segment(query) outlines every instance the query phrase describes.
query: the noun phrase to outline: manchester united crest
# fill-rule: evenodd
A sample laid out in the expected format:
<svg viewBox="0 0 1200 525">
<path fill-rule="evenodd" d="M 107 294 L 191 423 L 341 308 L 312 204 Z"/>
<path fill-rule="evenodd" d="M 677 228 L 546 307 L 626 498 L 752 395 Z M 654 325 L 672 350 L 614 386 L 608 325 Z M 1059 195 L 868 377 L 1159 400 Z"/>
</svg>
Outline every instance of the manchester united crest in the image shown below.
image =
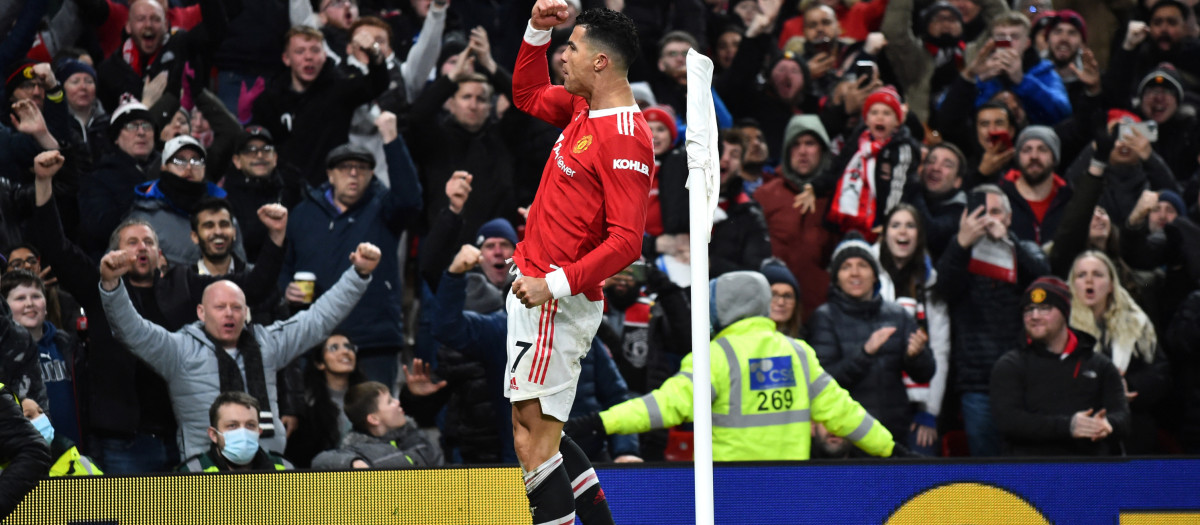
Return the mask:
<svg viewBox="0 0 1200 525">
<path fill-rule="evenodd" d="M 587 150 L 593 142 L 593 138 L 592 135 L 587 135 L 578 140 L 574 147 L 572 151 L 574 154 L 578 154 Z"/>
</svg>

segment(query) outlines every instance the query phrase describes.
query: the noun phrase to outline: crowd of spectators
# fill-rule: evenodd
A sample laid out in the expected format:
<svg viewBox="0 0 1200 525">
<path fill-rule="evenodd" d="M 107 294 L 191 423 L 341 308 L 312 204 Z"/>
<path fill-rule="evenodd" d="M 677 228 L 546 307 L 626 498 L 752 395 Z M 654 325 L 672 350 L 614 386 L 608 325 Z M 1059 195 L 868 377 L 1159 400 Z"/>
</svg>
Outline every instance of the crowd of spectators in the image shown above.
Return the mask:
<svg viewBox="0 0 1200 525">
<path fill-rule="evenodd" d="M 532 1 L 460 0 L 10 0 L 0 5 L 0 255 L 3 259 L 0 375 L 63 464 L 57 475 L 298 468 L 392 468 L 515 461 L 503 374 L 510 262 L 548 157 L 560 131 L 512 106 L 512 72 Z M 573 416 L 585 416 L 655 390 L 676 373 L 690 350 L 690 266 L 686 142 L 688 50 L 711 56 L 720 152 L 720 199 L 709 244 L 710 278 L 737 271 L 761 272 L 770 285 L 770 317 L 781 333 L 809 342 L 825 371 L 910 451 L 929 456 L 1200 454 L 1200 3 L 1184 0 L 567 0 L 571 18 L 552 33 L 549 78 L 557 83 L 574 16 L 590 7 L 621 10 L 636 22 L 642 51 L 628 75 L 651 132 L 655 158 L 641 261 L 605 281 L 605 318 L 585 361 Z M 678 436 L 654 430 L 634 436 L 572 436 L 594 461 L 662 460 Z M 817 425 L 815 456 L 844 457 L 848 450 Z"/>
</svg>

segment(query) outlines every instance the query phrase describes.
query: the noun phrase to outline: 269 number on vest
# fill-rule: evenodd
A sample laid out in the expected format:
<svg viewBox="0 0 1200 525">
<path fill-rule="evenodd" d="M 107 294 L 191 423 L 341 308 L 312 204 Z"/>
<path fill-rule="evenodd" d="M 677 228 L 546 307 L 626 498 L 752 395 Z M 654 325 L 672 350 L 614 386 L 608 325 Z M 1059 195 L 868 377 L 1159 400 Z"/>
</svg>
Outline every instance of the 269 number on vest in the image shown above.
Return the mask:
<svg viewBox="0 0 1200 525">
<path fill-rule="evenodd" d="M 765 392 L 758 391 L 757 396 L 759 403 L 757 410 L 762 411 L 791 409 L 794 402 L 794 397 L 791 389 L 773 390 L 769 395 Z"/>
</svg>

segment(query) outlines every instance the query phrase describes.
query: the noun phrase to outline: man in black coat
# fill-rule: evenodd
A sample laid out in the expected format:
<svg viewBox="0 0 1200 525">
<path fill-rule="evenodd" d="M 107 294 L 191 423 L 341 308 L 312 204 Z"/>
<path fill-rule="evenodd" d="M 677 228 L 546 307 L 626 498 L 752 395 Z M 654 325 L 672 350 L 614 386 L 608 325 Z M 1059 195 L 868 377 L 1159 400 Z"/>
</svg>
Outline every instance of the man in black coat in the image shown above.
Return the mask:
<svg viewBox="0 0 1200 525">
<path fill-rule="evenodd" d="M 506 137 L 518 134 L 529 120 L 524 113 L 509 108 L 499 120 L 492 119 L 492 96 L 498 92 L 511 98 L 512 74 L 491 63 L 484 65 L 472 47 L 460 53 L 457 65 L 446 75 L 439 76 L 414 103 L 408 132 L 405 136 L 420 174 L 426 209 L 424 227 L 431 225 L 450 202 L 444 191 L 448 180 L 470 174 L 471 205 L 462 209 L 462 228 L 455 247 L 474 241 L 473 235 L 487 222 L 498 217 L 507 219 L 511 224 L 520 224 L 514 187 L 513 156 Z M 471 62 L 480 64 L 481 73 L 471 72 Z M 449 111 L 444 114 L 439 110 L 444 105 Z"/>
<path fill-rule="evenodd" d="M 27 493 L 34 489 L 39 481 L 48 475 L 51 460 L 45 440 L 25 417 L 12 391 L 5 384 L 0 384 L 0 460 L 5 461 L 5 468 L 0 473 L 0 520 L 6 518 L 18 505 Z M 2 312 L 3 316 L 8 319 L 8 312 Z"/>
<path fill-rule="evenodd" d="M 289 68 L 268 81 L 264 92 L 254 102 L 253 122 L 267 129 L 277 145 L 279 167 L 285 175 L 296 173 L 301 180 L 316 188 L 327 181 L 324 158 L 331 149 L 347 142 L 351 119 L 356 108 L 376 98 L 388 88 L 389 79 L 382 49 L 367 33 L 360 33 L 352 45 L 357 45 L 369 56 L 368 73 L 364 75 L 355 68 L 342 75 L 332 62 L 327 62 L 323 45 L 324 37 L 319 30 L 299 25 L 287 32 L 283 64 Z M 299 181 L 285 180 L 288 185 Z"/>
<path fill-rule="evenodd" d="M 946 301 L 952 313 L 952 363 L 955 386 L 961 394 L 963 419 L 972 456 L 996 456 L 1002 452 L 1001 438 L 990 410 L 989 379 L 993 367 L 1002 354 L 1022 343 L 1020 300 L 1023 289 L 1038 277 L 1049 273 L 1049 266 L 1041 249 L 1033 242 L 1020 240 L 1008 229 L 1012 222 L 1012 208 L 1004 191 L 993 185 L 981 185 L 968 194 L 968 203 L 973 195 L 981 195 L 986 205 L 967 210 L 961 218 L 958 236 L 949 243 L 937 264 L 938 280 L 934 288 Z M 1000 261 L 987 257 L 998 253 L 1011 253 L 1010 268 L 999 268 L 995 263 Z"/>
<path fill-rule="evenodd" d="M 1130 415 L 1121 374 L 1108 358 L 1094 350 L 1096 341 L 1085 333 L 1069 329 L 1067 323 L 1071 310 L 1071 292 L 1062 280 L 1052 276 L 1037 279 L 1025 292 L 1022 298 L 1023 321 L 1028 342 L 1020 348 L 1006 353 L 993 368 L 990 381 L 992 410 L 998 427 L 1005 438 L 1007 454 L 1020 456 L 1109 455 L 1114 444 L 1108 436 L 1122 437 L 1130 432 Z"/>
</svg>

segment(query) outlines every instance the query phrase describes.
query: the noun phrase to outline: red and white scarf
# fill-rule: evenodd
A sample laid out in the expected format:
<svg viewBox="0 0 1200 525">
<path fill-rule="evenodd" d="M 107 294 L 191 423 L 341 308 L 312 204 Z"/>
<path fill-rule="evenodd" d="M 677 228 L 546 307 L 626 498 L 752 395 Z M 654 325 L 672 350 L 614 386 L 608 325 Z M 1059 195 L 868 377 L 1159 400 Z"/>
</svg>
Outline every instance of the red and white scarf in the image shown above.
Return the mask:
<svg viewBox="0 0 1200 525">
<path fill-rule="evenodd" d="M 123 58 L 130 66 L 139 77 L 143 76 L 143 69 L 148 66 L 159 58 L 169 36 L 164 34 L 163 40 L 163 44 L 158 51 L 148 57 L 142 54 L 134 43 L 132 38 L 127 38 L 124 43 L 122 49 L 122 54 Z"/>
<path fill-rule="evenodd" d="M 868 243 L 874 242 L 875 235 L 871 231 L 875 219 L 876 209 L 876 191 L 874 177 L 878 154 L 890 141 L 890 137 L 882 141 L 873 141 L 869 131 L 864 131 L 858 140 L 858 149 L 847 165 L 838 183 L 827 218 L 831 222 L 838 225 L 842 234 L 852 230 L 859 231 Z"/>
</svg>

